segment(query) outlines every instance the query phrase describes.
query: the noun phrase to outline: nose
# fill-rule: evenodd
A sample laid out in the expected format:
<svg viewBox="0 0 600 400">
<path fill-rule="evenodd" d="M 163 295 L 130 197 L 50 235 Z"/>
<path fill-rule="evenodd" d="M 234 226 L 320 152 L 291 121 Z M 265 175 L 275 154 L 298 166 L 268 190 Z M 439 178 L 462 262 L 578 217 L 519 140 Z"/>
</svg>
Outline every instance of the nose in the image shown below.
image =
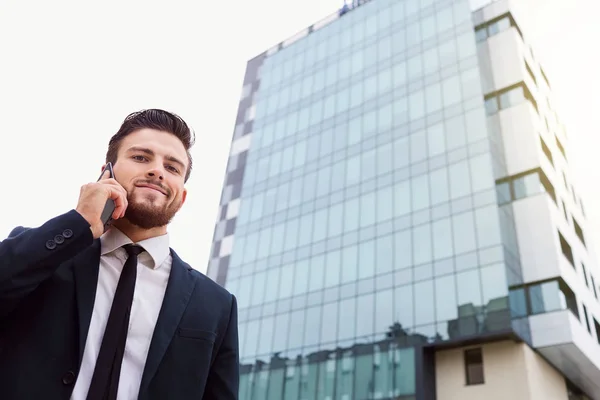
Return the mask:
<svg viewBox="0 0 600 400">
<path fill-rule="evenodd" d="M 160 181 L 164 180 L 164 173 L 158 168 L 153 168 L 147 172 L 147 176 L 150 178 L 157 179 L 157 177 Z"/>
</svg>

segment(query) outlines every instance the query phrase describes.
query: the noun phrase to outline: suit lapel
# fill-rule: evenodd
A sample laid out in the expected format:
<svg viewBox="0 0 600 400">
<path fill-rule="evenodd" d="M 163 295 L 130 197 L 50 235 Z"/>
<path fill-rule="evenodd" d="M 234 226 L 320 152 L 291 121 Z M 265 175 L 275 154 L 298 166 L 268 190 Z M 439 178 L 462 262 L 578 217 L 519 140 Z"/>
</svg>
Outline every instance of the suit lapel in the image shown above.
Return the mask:
<svg viewBox="0 0 600 400">
<path fill-rule="evenodd" d="M 173 250 L 170 251 L 173 259 L 170 275 L 160 313 L 154 331 L 147 358 L 140 388 L 140 396 L 145 393 L 151 380 L 155 374 L 177 328 L 193 292 L 196 280 L 190 272 L 191 268 L 181 260 Z"/>
<path fill-rule="evenodd" d="M 99 269 L 100 255 L 100 240 L 95 240 L 91 246 L 76 256 L 73 260 L 73 264 L 78 313 L 79 331 L 79 357 L 78 362 L 80 365 L 82 359 L 91 319 L 97 286 Z"/>
</svg>

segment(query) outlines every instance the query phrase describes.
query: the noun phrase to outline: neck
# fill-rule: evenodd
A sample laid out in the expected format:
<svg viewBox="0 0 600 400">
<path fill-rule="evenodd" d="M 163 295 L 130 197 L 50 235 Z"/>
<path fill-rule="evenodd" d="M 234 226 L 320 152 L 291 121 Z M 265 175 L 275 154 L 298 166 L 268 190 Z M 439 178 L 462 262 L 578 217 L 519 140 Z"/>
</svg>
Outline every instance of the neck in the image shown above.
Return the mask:
<svg viewBox="0 0 600 400">
<path fill-rule="evenodd" d="M 163 226 L 149 229 L 144 229 L 132 224 L 127 220 L 127 219 L 123 218 L 112 222 L 112 225 L 118 229 L 130 239 L 135 243 L 154 237 L 161 236 L 167 233 L 167 225 Z"/>
</svg>

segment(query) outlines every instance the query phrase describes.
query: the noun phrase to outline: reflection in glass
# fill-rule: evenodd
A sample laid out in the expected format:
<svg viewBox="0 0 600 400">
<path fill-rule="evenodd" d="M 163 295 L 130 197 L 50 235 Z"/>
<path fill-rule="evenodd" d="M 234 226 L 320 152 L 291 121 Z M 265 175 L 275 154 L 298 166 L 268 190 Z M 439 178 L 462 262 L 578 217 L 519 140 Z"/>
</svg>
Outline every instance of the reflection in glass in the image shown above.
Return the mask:
<svg viewBox="0 0 600 400">
<path fill-rule="evenodd" d="M 423 264 L 432 261 L 433 257 L 433 253 L 431 231 L 431 224 L 426 224 L 413 228 L 413 253 L 414 257 L 413 261 L 415 265 Z"/>
<path fill-rule="evenodd" d="M 435 309 L 433 283 L 432 279 L 431 280 L 415 283 L 414 287 L 415 307 L 416 312 L 415 315 L 415 322 L 416 326 L 435 322 Z"/>
<path fill-rule="evenodd" d="M 542 192 L 543 188 L 541 184 L 540 178 L 537 172 L 534 172 L 516 179 L 513 181 L 514 195 L 516 200 L 523 198 Z"/>
<path fill-rule="evenodd" d="M 449 178 L 450 186 L 451 198 L 454 199 L 462 197 L 467 195 L 471 193 L 470 184 L 470 179 L 469 166 L 467 160 L 454 164 L 449 167 L 449 171 L 450 179 Z"/>
<path fill-rule="evenodd" d="M 338 333 L 337 337 L 338 341 L 355 338 L 356 328 L 356 322 L 357 318 L 356 311 L 356 298 L 348 298 L 340 301 L 340 305 L 338 315 Z"/>
<path fill-rule="evenodd" d="M 529 287 L 529 292 L 531 308 L 531 313 L 536 314 L 558 310 L 562 308 L 559 296 L 559 287 L 557 281 L 549 282 Z"/>
<path fill-rule="evenodd" d="M 511 314 L 513 318 L 518 318 L 523 317 L 528 315 L 527 306 L 527 301 L 525 295 L 525 288 L 519 288 L 510 291 L 510 306 Z"/>
</svg>

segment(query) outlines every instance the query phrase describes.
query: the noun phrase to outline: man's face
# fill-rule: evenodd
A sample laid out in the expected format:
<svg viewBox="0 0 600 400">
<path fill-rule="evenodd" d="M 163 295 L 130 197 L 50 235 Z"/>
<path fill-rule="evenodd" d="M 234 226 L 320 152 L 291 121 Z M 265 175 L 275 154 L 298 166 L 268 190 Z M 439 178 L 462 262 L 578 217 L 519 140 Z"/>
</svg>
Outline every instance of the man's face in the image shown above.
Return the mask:
<svg viewBox="0 0 600 400">
<path fill-rule="evenodd" d="M 115 179 L 128 191 L 128 206 L 124 217 L 132 223 L 144 229 L 149 229 L 167 225 L 185 202 L 187 192 L 183 185 L 188 165 L 187 153 L 181 141 L 175 136 L 167 132 L 146 128 L 133 132 L 125 137 L 121 143 L 114 169 Z"/>
</svg>

